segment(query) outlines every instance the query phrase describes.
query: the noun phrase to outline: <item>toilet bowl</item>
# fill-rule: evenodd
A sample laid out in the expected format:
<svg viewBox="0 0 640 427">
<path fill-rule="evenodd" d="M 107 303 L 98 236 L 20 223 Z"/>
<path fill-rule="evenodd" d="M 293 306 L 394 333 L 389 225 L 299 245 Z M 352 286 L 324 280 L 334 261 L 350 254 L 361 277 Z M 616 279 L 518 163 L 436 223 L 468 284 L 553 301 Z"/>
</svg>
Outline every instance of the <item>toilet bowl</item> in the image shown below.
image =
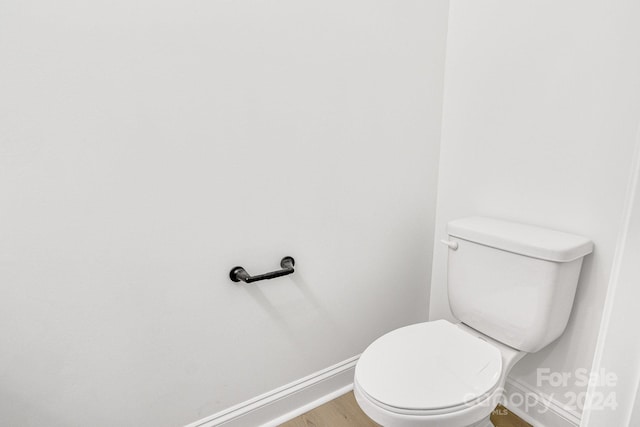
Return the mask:
<svg viewBox="0 0 640 427">
<path fill-rule="evenodd" d="M 374 341 L 361 355 L 355 369 L 354 392 L 358 404 L 369 417 L 385 427 L 490 427 L 490 414 L 502 399 L 506 378 L 514 365 L 526 354 L 538 351 L 559 337 L 566 327 L 572 307 L 583 258 L 593 250 L 593 242 L 583 237 L 548 229 L 488 218 L 472 217 L 449 222 L 447 228 L 448 240 L 443 241 L 448 248 L 447 286 L 450 306 L 457 323 L 440 320 L 409 325 L 388 333 Z"/>
<path fill-rule="evenodd" d="M 356 367 L 354 382 L 354 394 L 359 405 L 368 416 L 383 426 L 402 427 L 430 427 L 491 426 L 488 417 L 502 398 L 505 379 L 514 364 L 526 354 L 491 339 L 463 324 L 453 324 L 444 319 L 407 326 L 391 332 L 377 339 L 363 352 Z"/>
</svg>

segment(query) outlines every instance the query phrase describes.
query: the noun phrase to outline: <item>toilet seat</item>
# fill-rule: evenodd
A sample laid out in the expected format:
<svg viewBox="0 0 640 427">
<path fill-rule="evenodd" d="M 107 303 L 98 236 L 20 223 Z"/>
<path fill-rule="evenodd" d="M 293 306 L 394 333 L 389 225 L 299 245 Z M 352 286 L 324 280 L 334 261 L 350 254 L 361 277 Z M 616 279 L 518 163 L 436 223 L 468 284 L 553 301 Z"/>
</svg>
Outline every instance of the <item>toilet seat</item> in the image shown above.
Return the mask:
<svg viewBox="0 0 640 427">
<path fill-rule="evenodd" d="M 432 414 L 454 412 L 484 400 L 499 386 L 502 373 L 502 359 L 500 349 L 445 320 L 439 320 L 411 325 L 395 330 L 374 341 L 361 355 L 355 370 L 355 382 L 360 392 L 378 406 L 394 413 L 411 415 Z"/>
</svg>

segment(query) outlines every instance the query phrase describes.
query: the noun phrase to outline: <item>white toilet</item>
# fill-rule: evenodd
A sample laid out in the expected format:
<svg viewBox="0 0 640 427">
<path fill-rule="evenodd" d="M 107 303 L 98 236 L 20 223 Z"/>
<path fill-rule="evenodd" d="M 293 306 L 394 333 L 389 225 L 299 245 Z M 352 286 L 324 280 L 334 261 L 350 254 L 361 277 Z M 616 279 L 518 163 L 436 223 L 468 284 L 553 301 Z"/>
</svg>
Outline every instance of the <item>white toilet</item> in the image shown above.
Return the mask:
<svg viewBox="0 0 640 427">
<path fill-rule="evenodd" d="M 358 403 L 366 414 L 376 422 L 387 427 L 445 427 L 490 426 L 489 416 L 502 397 L 505 380 L 512 367 L 527 353 L 539 351 L 563 333 L 570 315 L 583 258 L 594 249 L 589 239 L 571 234 L 489 218 L 473 217 L 450 222 L 447 227 L 449 252 L 448 259 L 448 291 L 451 311 L 460 322 L 456 324 L 443 320 L 415 324 L 392 331 L 374 341 L 361 355 L 355 370 L 354 391 Z"/>
</svg>

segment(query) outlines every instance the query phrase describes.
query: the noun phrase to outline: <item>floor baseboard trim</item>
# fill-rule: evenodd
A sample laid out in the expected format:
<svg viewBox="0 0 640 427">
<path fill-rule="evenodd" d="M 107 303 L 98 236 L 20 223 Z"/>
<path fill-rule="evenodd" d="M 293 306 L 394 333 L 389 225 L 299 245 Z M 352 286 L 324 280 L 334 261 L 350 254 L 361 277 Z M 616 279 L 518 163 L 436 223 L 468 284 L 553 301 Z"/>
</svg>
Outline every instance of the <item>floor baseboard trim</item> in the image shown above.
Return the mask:
<svg viewBox="0 0 640 427">
<path fill-rule="evenodd" d="M 274 427 L 348 392 L 353 388 L 353 376 L 358 359 L 358 355 L 310 375 L 229 408 L 190 424 L 184 427 L 212 427 L 216 426 L 233 427 L 260 426 L 265 427 Z"/>
<path fill-rule="evenodd" d="M 508 377 L 505 386 L 504 405 L 512 412 L 527 422 L 537 427 L 578 427 L 580 424 L 580 414 L 575 411 L 565 408 L 562 404 L 551 397 L 547 396 L 532 388 L 528 385 L 518 380 Z"/>
</svg>

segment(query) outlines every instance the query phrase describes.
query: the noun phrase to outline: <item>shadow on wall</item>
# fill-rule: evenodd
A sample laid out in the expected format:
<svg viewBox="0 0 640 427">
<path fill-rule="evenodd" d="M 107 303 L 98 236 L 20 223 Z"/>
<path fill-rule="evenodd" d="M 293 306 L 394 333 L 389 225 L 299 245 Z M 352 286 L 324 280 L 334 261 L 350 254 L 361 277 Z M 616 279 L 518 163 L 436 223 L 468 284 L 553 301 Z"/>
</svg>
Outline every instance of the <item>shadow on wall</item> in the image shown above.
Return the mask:
<svg viewBox="0 0 640 427">
<path fill-rule="evenodd" d="M 294 274 L 285 279 L 270 280 L 257 284 L 242 284 L 243 288 L 269 316 L 280 331 L 284 333 L 294 347 L 306 357 L 311 357 L 315 354 L 314 346 L 326 341 L 317 339 L 321 336 L 332 335 L 331 341 L 338 345 L 349 339 L 344 326 L 340 326 L 332 317 L 316 296 L 297 267 Z M 296 295 L 292 290 L 290 284 L 293 284 L 298 291 Z"/>
</svg>

